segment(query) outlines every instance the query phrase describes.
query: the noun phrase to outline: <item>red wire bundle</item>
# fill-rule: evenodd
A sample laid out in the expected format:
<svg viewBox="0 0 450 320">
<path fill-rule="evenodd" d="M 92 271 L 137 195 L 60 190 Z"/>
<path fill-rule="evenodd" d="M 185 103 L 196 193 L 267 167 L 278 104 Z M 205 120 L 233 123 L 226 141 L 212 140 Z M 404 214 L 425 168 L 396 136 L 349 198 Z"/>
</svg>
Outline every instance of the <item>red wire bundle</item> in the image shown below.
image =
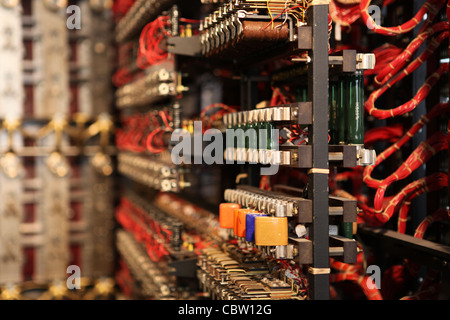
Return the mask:
<svg viewBox="0 0 450 320">
<path fill-rule="evenodd" d="M 141 153 L 147 151 L 154 153 L 160 153 L 167 149 L 162 138 L 165 133 L 173 131 L 173 129 L 170 124 L 172 120 L 167 111 L 160 110 L 157 115 L 153 113 L 141 114 L 137 114 L 126 117 L 123 121 L 123 128 L 116 131 L 116 144 L 119 150 L 123 150 Z"/>
<path fill-rule="evenodd" d="M 139 47 L 137 60 L 136 65 L 141 69 L 146 69 L 150 66 L 167 59 L 168 57 L 168 53 L 163 47 L 163 41 L 169 34 L 167 28 L 169 25 L 169 18 L 166 16 L 160 16 L 145 26 L 142 31 L 139 40 Z"/>
<path fill-rule="evenodd" d="M 414 17 L 401 25 L 393 27 L 384 27 L 377 25 L 373 19 L 368 12 L 368 8 L 372 0 L 361 0 L 360 6 L 361 14 L 363 20 L 367 25 L 371 27 L 374 32 L 384 35 L 391 36 L 407 33 L 413 29 L 420 24 L 424 17 L 427 13 L 427 19 L 422 28 L 422 30 L 428 28 L 429 24 L 433 21 L 435 17 L 444 4 L 444 0 L 428 0 L 421 8 Z"/>
<path fill-rule="evenodd" d="M 116 273 L 115 279 L 120 288 L 121 292 L 123 292 L 125 296 L 130 297 L 132 293 L 132 287 L 134 282 L 135 282 L 127 265 L 121 258 L 119 261 L 119 267 Z"/>
<path fill-rule="evenodd" d="M 418 35 L 414 40 L 412 40 L 405 50 L 400 54 L 396 55 L 394 60 L 379 71 L 374 80 L 376 85 L 380 86 L 386 83 L 391 78 L 400 71 L 403 66 L 408 63 L 416 51 L 417 51 L 427 38 L 438 32 L 445 31 L 432 40 L 426 50 L 426 54 L 422 55 L 420 60 L 416 60 L 420 64 L 428 58 L 440 44 L 444 39 L 448 38 L 449 34 L 448 30 L 449 28 L 449 21 L 441 22 L 434 25 Z"/>
<path fill-rule="evenodd" d="M 398 150 L 406 143 L 421 129 L 432 119 L 446 113 L 450 111 L 450 103 L 446 103 L 441 103 L 432 108 L 426 115 L 422 116 L 420 120 L 415 123 L 400 139 L 377 156 L 375 163 L 376 164 L 365 167 L 363 181 L 371 188 L 378 188 L 383 181 L 372 178 L 371 175 L 374 169 Z"/>
<path fill-rule="evenodd" d="M 402 233 L 406 233 L 406 228 L 407 216 L 410 208 L 411 202 L 413 199 L 424 193 L 429 192 L 440 190 L 448 187 L 448 175 L 443 173 L 437 173 L 422 179 L 420 179 L 410 184 L 410 190 L 405 191 L 406 196 L 403 201 L 403 205 L 401 207 L 399 211 L 398 224 L 398 232 Z"/>
<path fill-rule="evenodd" d="M 435 222 L 440 221 L 450 220 L 450 210 L 444 209 L 439 209 L 430 215 L 426 217 L 416 229 L 414 236 L 416 238 L 424 239 L 423 238 L 425 233 L 428 228 L 431 224 Z"/>
<path fill-rule="evenodd" d="M 367 76 L 377 74 L 382 70 L 402 52 L 402 49 L 392 44 L 387 43 L 373 50 L 372 52 L 375 56 L 376 63 L 374 69 L 365 70 L 364 74 Z"/>
<path fill-rule="evenodd" d="M 387 6 L 395 2 L 397 0 L 385 0 L 383 3 L 383 7 Z"/>
<path fill-rule="evenodd" d="M 134 77 L 129 71 L 127 68 L 120 68 L 113 74 L 113 78 L 112 80 L 115 87 L 119 87 L 123 86 L 128 83 L 132 81 Z"/>
<path fill-rule="evenodd" d="M 397 181 L 403 180 L 411 174 L 415 170 L 424 163 L 428 161 L 434 154 L 440 151 L 448 149 L 447 136 L 440 132 L 438 132 L 425 141 L 423 141 L 396 171 L 380 182 L 374 199 L 374 209 L 376 213 L 381 213 L 384 196 L 387 188 L 392 184 Z"/>
<path fill-rule="evenodd" d="M 330 267 L 340 272 L 330 274 L 330 282 L 333 283 L 345 281 L 350 281 L 360 286 L 363 292 L 368 300 L 384 300 L 380 292 L 375 286 L 371 277 L 367 275 L 363 266 L 363 253 L 359 253 L 357 257 L 357 263 L 353 265 L 337 261 L 336 259 L 330 258 Z M 369 288 L 369 283 L 371 284 Z"/>
<path fill-rule="evenodd" d="M 203 109 L 200 115 L 200 117 L 205 126 L 202 131 L 206 131 L 211 127 L 215 120 L 216 121 L 220 119 L 226 114 L 237 112 L 238 108 L 240 107 L 233 106 L 229 106 L 222 103 L 215 103 L 208 106 Z M 216 111 L 212 114 L 207 115 L 210 111 L 216 109 Z"/>
<path fill-rule="evenodd" d="M 364 145 L 372 145 L 378 141 L 385 141 L 394 142 L 403 136 L 404 133 L 402 124 L 396 124 L 391 126 L 377 127 L 369 130 L 365 132 Z"/>
<path fill-rule="evenodd" d="M 373 226 L 379 226 L 383 225 L 392 218 L 395 213 L 399 212 L 399 219 L 398 224 L 399 232 L 405 233 L 406 225 L 406 219 L 410 204 L 413 199 L 423 193 L 439 190 L 448 186 L 447 174 L 441 173 L 436 173 L 413 182 L 409 184 L 387 202 L 387 204 L 378 212 L 373 208 L 370 207 L 366 204 L 359 201 L 358 206 L 363 210 L 363 214 L 358 216 L 358 223 L 366 223 Z M 342 191 L 338 194 L 342 195 Z"/>
<path fill-rule="evenodd" d="M 428 299 L 435 298 L 438 292 L 440 286 L 439 281 L 438 272 L 432 269 L 428 271 L 428 272 L 426 277 L 421 285 L 419 289 L 414 295 L 408 296 L 403 297 L 402 300 L 413 300 Z M 426 231 L 431 224 L 439 221 L 450 220 L 450 211 L 442 208 L 443 209 L 439 209 L 430 215 L 426 217 L 416 229 L 414 236 L 416 238 L 422 239 Z M 405 261 L 411 270 L 411 273 L 417 274 L 419 270 L 419 264 Z"/>
<path fill-rule="evenodd" d="M 164 246 L 164 242 L 167 243 L 170 241 L 171 232 L 162 226 L 156 221 L 150 218 L 143 209 L 135 205 L 126 198 L 122 198 L 119 206 L 116 212 L 116 218 L 123 227 L 134 235 L 137 241 L 145 244 L 146 250 L 149 256 L 153 261 L 158 262 L 165 256 L 169 254 L 168 250 Z"/>
<path fill-rule="evenodd" d="M 330 15 L 333 21 L 343 26 L 349 26 L 359 19 L 361 15 L 360 5 L 358 2 L 348 3 L 344 3 L 335 0 L 331 0 L 329 6 Z"/>
<path fill-rule="evenodd" d="M 396 181 L 406 178 L 413 171 L 428 160 L 435 153 L 448 148 L 447 136 L 439 132 L 426 141 L 422 142 L 419 146 L 395 172 L 385 179 L 379 180 L 372 178 L 371 175 L 375 167 L 379 165 L 398 150 L 432 119 L 448 112 L 450 108 L 450 103 L 442 103 L 437 105 L 424 116 L 415 124 L 396 142 L 377 156 L 375 164 L 364 168 L 363 180 L 368 187 L 377 189 L 377 193 L 374 201 L 374 208 L 372 208 L 362 201 L 342 190 L 336 190 L 334 193 L 341 196 L 353 199 L 358 201 L 358 205 L 362 210 L 364 214 L 358 216 L 358 224 L 363 222 L 378 226 L 385 223 L 400 209 L 400 232 L 405 228 L 403 224 L 409 209 L 409 201 L 416 197 L 422 193 L 442 189 L 448 185 L 448 179 L 447 175 L 440 173 L 435 174 L 418 181 L 411 183 L 402 190 L 387 203 L 387 206 L 383 207 L 385 198 L 384 194 L 387 187 Z"/>
<path fill-rule="evenodd" d="M 429 76 L 424 84 L 418 91 L 412 99 L 401 105 L 392 109 L 380 109 L 375 106 L 375 101 L 384 93 L 396 83 L 403 79 L 407 75 L 408 75 L 413 71 L 418 68 L 417 62 L 419 61 L 424 54 L 428 54 L 427 51 L 412 62 L 410 64 L 402 73 L 399 73 L 388 81 L 380 88 L 371 93 L 368 99 L 365 103 L 365 107 L 369 114 L 378 119 L 383 119 L 395 117 L 410 112 L 416 108 L 418 104 L 426 98 L 435 84 L 439 81 L 440 77 L 446 72 L 448 72 L 449 67 L 448 63 L 441 64 L 437 71 Z"/>
</svg>

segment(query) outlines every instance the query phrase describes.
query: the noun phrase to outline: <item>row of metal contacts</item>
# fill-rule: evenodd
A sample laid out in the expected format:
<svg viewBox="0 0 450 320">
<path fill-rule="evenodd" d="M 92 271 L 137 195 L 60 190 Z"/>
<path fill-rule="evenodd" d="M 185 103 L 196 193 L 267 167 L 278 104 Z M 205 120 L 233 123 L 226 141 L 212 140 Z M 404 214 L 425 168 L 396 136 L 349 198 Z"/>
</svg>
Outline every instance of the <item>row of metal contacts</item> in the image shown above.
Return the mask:
<svg viewBox="0 0 450 320">
<path fill-rule="evenodd" d="M 296 202 L 288 199 L 289 197 L 279 194 L 272 193 L 270 196 L 251 192 L 246 190 L 236 189 L 225 189 L 224 196 L 225 200 L 231 203 L 235 203 L 245 207 L 254 209 L 260 212 L 279 217 L 292 217 L 298 213 L 298 208 Z"/>
<path fill-rule="evenodd" d="M 298 107 L 284 106 L 280 106 L 278 107 L 271 107 L 267 108 L 255 109 L 226 114 L 223 118 L 223 123 L 227 126 L 236 126 L 244 124 L 266 122 L 297 121 Z"/>
<path fill-rule="evenodd" d="M 174 191 L 178 189 L 178 184 L 174 174 L 174 170 L 166 165 L 161 165 L 156 161 L 143 158 L 138 158 L 138 156 L 120 154 L 118 158 L 118 171 L 135 181 L 156 189 L 164 191 Z"/>
<path fill-rule="evenodd" d="M 226 299 L 261 299 L 268 298 L 289 299 L 297 296 L 298 292 L 291 285 L 284 281 L 270 275 L 268 268 L 263 268 L 258 272 L 250 274 L 239 263 L 222 250 L 213 248 L 208 248 L 203 251 L 198 260 L 199 270 L 199 277 L 202 289 L 207 290 L 214 294 L 213 298 Z"/>
<path fill-rule="evenodd" d="M 117 106 L 121 108 L 137 106 L 153 103 L 165 97 L 174 95 L 176 90 L 175 85 L 175 78 L 173 73 L 165 69 L 159 69 L 141 78 L 123 86 L 117 90 L 116 94 L 117 102 Z"/>
</svg>

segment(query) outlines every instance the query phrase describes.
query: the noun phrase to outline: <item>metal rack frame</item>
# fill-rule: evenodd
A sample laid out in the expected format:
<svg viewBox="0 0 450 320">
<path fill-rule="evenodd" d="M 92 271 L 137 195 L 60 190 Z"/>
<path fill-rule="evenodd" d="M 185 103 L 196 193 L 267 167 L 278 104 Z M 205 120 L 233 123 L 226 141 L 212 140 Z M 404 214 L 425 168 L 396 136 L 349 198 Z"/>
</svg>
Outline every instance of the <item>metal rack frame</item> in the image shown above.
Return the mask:
<svg viewBox="0 0 450 320">
<path fill-rule="evenodd" d="M 328 5 L 312 5 L 307 12 L 308 25 L 312 27 L 311 38 L 311 61 L 308 71 L 308 99 L 312 104 L 313 121 L 311 127 L 312 160 L 313 168 L 308 172 L 309 176 L 308 196 L 312 201 L 313 221 L 310 236 L 313 243 L 313 263 L 309 270 L 309 298 L 313 300 L 328 300 L 330 295 L 329 288 L 329 241 L 328 174 L 329 170 L 328 163 L 328 75 L 329 70 L 328 59 Z"/>
</svg>

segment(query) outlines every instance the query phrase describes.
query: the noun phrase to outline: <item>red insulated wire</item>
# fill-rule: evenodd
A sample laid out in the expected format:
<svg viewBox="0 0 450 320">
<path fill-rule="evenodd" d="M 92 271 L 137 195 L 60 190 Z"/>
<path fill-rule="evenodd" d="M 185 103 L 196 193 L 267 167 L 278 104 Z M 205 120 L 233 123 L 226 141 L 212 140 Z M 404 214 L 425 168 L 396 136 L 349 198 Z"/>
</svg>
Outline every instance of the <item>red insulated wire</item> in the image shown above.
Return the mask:
<svg viewBox="0 0 450 320">
<path fill-rule="evenodd" d="M 385 0 L 383 3 L 383 7 L 386 6 L 387 6 L 395 2 L 397 0 Z"/>
<path fill-rule="evenodd" d="M 330 274 L 330 282 L 332 283 L 346 281 L 350 281 L 360 286 L 360 287 L 368 300 L 382 300 L 383 298 L 380 292 L 376 287 L 371 277 L 365 274 L 364 268 L 362 268 L 362 261 L 358 261 L 358 270 L 355 270 L 356 266 L 343 263 L 339 263 L 333 259 L 330 259 L 330 267 L 334 268 L 342 272 Z M 357 257 L 360 258 L 361 254 Z"/>
<path fill-rule="evenodd" d="M 448 31 L 443 33 L 436 37 L 426 49 L 428 51 L 427 55 L 422 56 L 420 60 L 425 61 L 434 51 L 440 44 L 444 39 L 448 38 L 449 32 L 448 33 L 449 25 L 449 21 L 444 21 L 446 22 L 441 22 L 434 25 L 418 35 L 414 40 L 412 40 L 405 50 L 401 54 L 397 55 L 393 61 L 380 70 L 376 77 L 374 78 L 375 84 L 379 86 L 385 84 L 393 75 L 397 74 L 406 63 L 408 63 L 414 54 L 421 46 L 425 41 L 425 40 L 437 32 Z"/>
<path fill-rule="evenodd" d="M 146 141 L 146 147 L 149 152 L 157 154 L 162 152 L 166 149 L 165 148 L 156 146 L 154 145 L 154 141 L 153 141 L 156 135 L 157 134 L 162 131 L 162 128 L 158 128 L 154 130 L 147 136 Z"/>
<path fill-rule="evenodd" d="M 358 266 L 353 264 L 344 263 L 339 261 L 332 258 L 330 258 L 330 267 L 341 272 L 343 272 L 354 273 L 358 271 Z"/>
<path fill-rule="evenodd" d="M 406 231 L 407 214 L 408 214 L 412 200 L 420 195 L 424 193 L 440 190 L 448 187 L 448 174 L 441 173 L 437 173 L 416 181 L 418 185 L 414 186 L 414 190 L 411 190 L 408 195 L 403 201 L 403 205 L 400 207 L 398 219 L 398 232 L 405 233 Z"/>
<path fill-rule="evenodd" d="M 142 141 L 144 135 L 145 123 L 139 119 L 138 119 L 135 127 L 135 131 L 131 137 L 130 140 L 130 150 L 134 152 L 140 153 L 145 151 L 147 149 L 141 145 L 141 141 Z"/>
<path fill-rule="evenodd" d="M 284 9 L 281 13 L 274 17 L 263 29 L 263 31 L 267 29 L 276 19 L 283 15 L 283 14 L 298 8 L 303 7 L 302 5 L 298 5 L 296 6 Z"/>
<path fill-rule="evenodd" d="M 374 169 L 398 150 L 406 143 L 421 129 L 432 119 L 446 113 L 450 111 L 450 102 L 438 104 L 432 108 L 429 112 L 413 125 L 399 140 L 379 154 L 376 158 L 375 164 L 365 167 L 364 171 L 363 180 L 366 185 L 371 188 L 378 188 L 383 180 L 378 180 L 371 177 L 371 175 Z"/>
<path fill-rule="evenodd" d="M 161 110 L 159 113 L 160 116 L 163 121 L 163 122 L 167 128 L 171 128 L 171 126 L 170 126 L 168 117 L 167 113 Z"/>
<path fill-rule="evenodd" d="M 168 32 L 166 29 L 168 25 L 168 16 L 161 16 L 156 19 L 145 26 L 142 31 L 139 40 L 139 44 L 138 55 L 136 65 L 141 69 L 145 69 L 154 64 L 163 60 L 167 59 L 169 53 L 161 48 L 162 41 L 168 36 Z"/>
<path fill-rule="evenodd" d="M 394 142 L 403 136 L 404 133 L 402 124 L 396 124 L 392 126 L 379 127 L 371 129 L 365 132 L 364 145 L 371 145 L 379 141 L 387 141 Z"/>
<path fill-rule="evenodd" d="M 118 68 L 113 75 L 112 81 L 115 87 L 120 87 L 132 81 L 133 80 L 133 76 L 127 68 Z"/>
<path fill-rule="evenodd" d="M 440 221 L 450 220 L 450 210 L 445 209 L 441 208 L 443 209 L 439 209 L 432 214 L 428 216 L 424 219 L 416 229 L 414 236 L 416 238 L 424 239 L 423 238 L 425 233 L 429 226 L 430 225 L 435 222 Z"/>
<path fill-rule="evenodd" d="M 447 136 L 441 132 L 437 132 L 431 137 L 421 143 L 398 169 L 388 177 L 381 181 L 376 192 L 374 200 L 374 208 L 375 212 L 382 212 L 382 206 L 385 193 L 388 187 L 395 182 L 402 180 L 409 176 L 414 171 L 430 159 L 437 152 L 448 149 Z"/>
<path fill-rule="evenodd" d="M 201 20 L 190 19 L 186 18 L 180 18 L 179 21 L 183 23 L 192 24 L 198 24 L 202 22 Z"/>
<path fill-rule="evenodd" d="M 441 64 L 437 71 L 429 76 L 413 98 L 400 106 L 390 109 L 378 109 L 375 105 L 376 100 L 396 83 L 398 82 L 418 68 L 423 61 L 422 57 L 430 54 L 427 50 L 416 59 L 408 65 L 404 72 L 398 73 L 380 88 L 372 92 L 365 104 L 365 108 L 369 114 L 378 119 L 392 118 L 410 112 L 415 109 L 417 105 L 427 97 L 433 87 L 439 80 L 444 73 L 448 71 L 449 67 L 448 63 Z"/>
<path fill-rule="evenodd" d="M 341 3 L 335 0 L 331 0 L 329 7 L 330 15 L 332 19 L 335 23 L 338 23 L 343 26 L 349 26 L 359 19 L 361 15 L 361 11 L 358 3 L 349 4 Z"/>
<path fill-rule="evenodd" d="M 364 74 L 367 76 L 371 75 L 378 74 L 385 68 L 399 55 L 403 52 L 403 49 L 396 46 L 392 44 L 386 43 L 381 46 L 373 50 L 372 52 L 375 56 L 376 63 L 374 69 L 365 70 Z"/>
<path fill-rule="evenodd" d="M 414 17 L 409 20 L 401 25 L 393 27 L 384 27 L 377 25 L 371 16 L 368 12 L 368 8 L 372 0 L 361 0 L 360 5 L 361 15 L 364 22 L 368 25 L 370 25 L 373 31 L 379 34 L 390 36 L 393 36 L 406 33 L 410 31 L 421 23 L 426 13 L 427 15 L 427 21 L 423 25 L 422 29 L 427 28 L 429 24 L 433 21 L 435 17 L 444 4 L 444 0 L 428 0 L 419 10 Z"/>
<path fill-rule="evenodd" d="M 433 269 L 429 269 L 425 278 L 420 287 L 415 294 L 401 298 L 400 300 L 419 300 L 432 299 L 436 299 L 437 295 L 439 292 L 440 283 L 439 278 L 439 271 Z"/>
<path fill-rule="evenodd" d="M 356 200 L 358 201 L 358 205 L 364 212 L 358 216 L 358 223 L 365 223 L 374 226 L 380 226 L 386 223 L 397 212 L 402 215 L 399 221 L 399 232 L 404 233 L 402 222 L 406 219 L 407 211 L 401 211 L 404 205 L 422 193 L 435 191 L 443 188 L 448 187 L 448 176 L 444 173 L 436 173 L 413 182 L 409 184 L 388 201 L 387 205 L 379 212 L 377 212 L 366 204 L 342 190 L 336 190 L 333 194 L 344 197 Z"/>
<path fill-rule="evenodd" d="M 384 299 L 389 300 L 396 299 L 399 293 L 403 291 L 411 278 L 410 274 L 408 270 L 404 264 L 396 264 L 389 267 L 383 274 L 381 285 L 381 292 Z"/>
</svg>

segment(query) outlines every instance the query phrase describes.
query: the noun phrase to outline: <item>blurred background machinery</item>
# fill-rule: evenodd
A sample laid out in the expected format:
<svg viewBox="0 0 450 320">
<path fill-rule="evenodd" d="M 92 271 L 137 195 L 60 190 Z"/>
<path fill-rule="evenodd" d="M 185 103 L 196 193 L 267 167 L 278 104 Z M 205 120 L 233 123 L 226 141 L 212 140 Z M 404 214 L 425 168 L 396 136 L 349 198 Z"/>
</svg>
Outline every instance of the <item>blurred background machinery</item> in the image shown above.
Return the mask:
<svg viewBox="0 0 450 320">
<path fill-rule="evenodd" d="M 449 158 L 449 30 L 450 1 L 443 0 L 81 0 L 0 0 L 0 119 L 0 299 L 10 299 L 299 300 L 357 300 L 448 299 L 450 291 Z M 68 285 L 78 275 L 81 287 L 74 289 Z"/>
</svg>

